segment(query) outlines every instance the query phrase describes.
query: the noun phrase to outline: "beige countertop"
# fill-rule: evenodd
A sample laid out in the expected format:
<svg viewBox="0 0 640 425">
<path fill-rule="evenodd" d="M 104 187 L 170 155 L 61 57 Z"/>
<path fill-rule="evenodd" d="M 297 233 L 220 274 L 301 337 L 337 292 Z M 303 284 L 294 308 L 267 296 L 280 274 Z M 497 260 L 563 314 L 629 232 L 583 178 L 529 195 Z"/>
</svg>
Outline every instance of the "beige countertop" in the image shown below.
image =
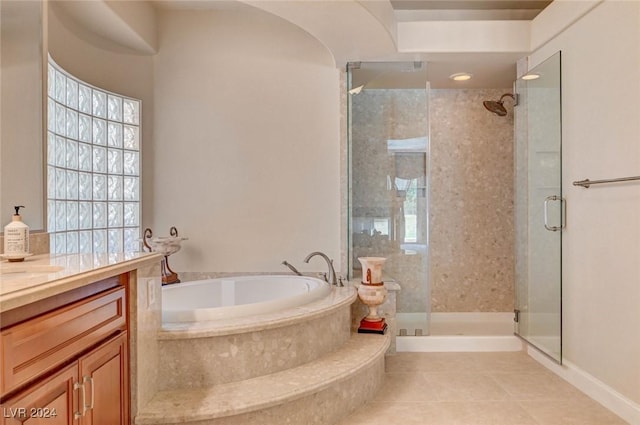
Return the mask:
<svg viewBox="0 0 640 425">
<path fill-rule="evenodd" d="M 162 258 L 161 254 L 145 252 L 132 253 L 78 254 L 45 254 L 28 257 L 22 262 L 12 262 L 4 261 L 0 262 L 0 312 L 12 309 L 86 285 L 90 283 L 139 268 L 143 264 L 158 261 Z"/>
</svg>

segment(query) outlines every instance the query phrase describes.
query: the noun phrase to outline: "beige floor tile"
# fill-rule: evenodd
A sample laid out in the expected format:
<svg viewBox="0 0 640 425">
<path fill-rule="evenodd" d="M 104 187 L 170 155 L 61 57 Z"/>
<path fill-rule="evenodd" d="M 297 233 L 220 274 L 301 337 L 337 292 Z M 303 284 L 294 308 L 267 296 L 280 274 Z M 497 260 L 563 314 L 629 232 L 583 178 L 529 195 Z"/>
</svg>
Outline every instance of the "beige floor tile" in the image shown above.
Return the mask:
<svg viewBox="0 0 640 425">
<path fill-rule="evenodd" d="M 624 425 L 624 421 L 539 364 L 522 352 L 508 353 L 400 353 L 386 358 L 386 368 L 385 381 L 375 400 L 365 405 L 337 425 L 568 425 Z"/>
<path fill-rule="evenodd" d="M 544 372 L 542 373 L 492 373 L 491 375 L 501 387 L 507 391 L 515 400 L 530 400 L 534 401 L 545 400 L 563 400 L 569 398 L 582 397 L 582 393 L 570 384 L 550 372 Z"/>
<path fill-rule="evenodd" d="M 473 362 L 478 369 L 484 372 L 503 373 L 517 373 L 515 372 L 528 373 L 547 372 L 546 369 L 523 351 L 517 352 L 493 352 L 467 353 L 470 362 Z"/>
<path fill-rule="evenodd" d="M 505 400 L 510 399 L 510 395 L 491 377 L 487 375 L 478 373 L 430 373 L 432 374 L 424 374 L 428 385 L 434 389 L 437 401 L 486 401 Z"/>
<path fill-rule="evenodd" d="M 434 352 L 432 353 L 399 353 L 385 358 L 386 372 L 439 372 L 445 373 L 452 372 L 477 372 L 481 371 L 476 363 L 470 360 L 469 353 L 450 353 Z"/>
<path fill-rule="evenodd" d="M 384 382 L 375 399 L 377 401 L 387 402 L 392 401 L 414 402 L 437 401 L 437 396 L 436 389 L 428 381 L 423 373 L 386 373 Z"/>
<path fill-rule="evenodd" d="M 527 412 L 537 420 L 540 425 L 621 425 L 628 424 L 616 415 L 588 397 L 584 396 L 565 400 L 545 401 L 525 401 L 519 403 Z"/>
<path fill-rule="evenodd" d="M 338 425 L 450 425 L 539 425 L 521 406 L 514 402 L 417 402 L 413 403 L 401 402 L 389 402 L 387 403 L 367 404 L 350 416 L 341 421 Z"/>
<path fill-rule="evenodd" d="M 430 403 L 402 402 L 372 402 L 365 405 L 336 425 L 391 425 L 395 424 L 402 425 L 438 425 L 442 423 L 443 415 L 447 414 L 436 407 L 429 409 Z"/>
</svg>

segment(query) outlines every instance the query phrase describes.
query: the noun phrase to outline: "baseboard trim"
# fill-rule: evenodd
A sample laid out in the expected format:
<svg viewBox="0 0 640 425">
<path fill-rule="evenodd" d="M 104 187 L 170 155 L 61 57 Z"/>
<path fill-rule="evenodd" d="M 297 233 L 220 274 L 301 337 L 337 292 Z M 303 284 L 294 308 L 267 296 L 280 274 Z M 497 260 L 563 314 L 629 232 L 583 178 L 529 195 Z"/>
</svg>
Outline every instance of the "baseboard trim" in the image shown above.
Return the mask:
<svg viewBox="0 0 640 425">
<path fill-rule="evenodd" d="M 593 376 L 568 361 L 564 360 L 562 366 L 556 363 L 546 356 L 531 346 L 527 346 L 527 354 L 544 366 L 617 415 L 632 425 L 640 425 L 640 405 L 624 396 Z"/>
</svg>

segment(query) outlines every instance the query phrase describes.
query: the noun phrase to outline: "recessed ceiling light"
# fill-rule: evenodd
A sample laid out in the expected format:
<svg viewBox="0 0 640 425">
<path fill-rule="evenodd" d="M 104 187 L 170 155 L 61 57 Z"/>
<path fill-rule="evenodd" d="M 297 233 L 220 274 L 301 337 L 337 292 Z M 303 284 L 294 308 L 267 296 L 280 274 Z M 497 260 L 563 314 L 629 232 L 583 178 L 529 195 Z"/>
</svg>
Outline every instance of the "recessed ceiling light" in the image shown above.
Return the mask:
<svg viewBox="0 0 640 425">
<path fill-rule="evenodd" d="M 449 76 L 449 78 L 455 81 L 466 81 L 471 79 L 473 75 L 465 72 L 461 72 L 463 73 L 456 73 Z"/>
<path fill-rule="evenodd" d="M 527 74 L 521 77 L 524 80 L 534 80 L 540 78 L 540 75 L 535 73 L 529 73 L 531 74 Z"/>
</svg>

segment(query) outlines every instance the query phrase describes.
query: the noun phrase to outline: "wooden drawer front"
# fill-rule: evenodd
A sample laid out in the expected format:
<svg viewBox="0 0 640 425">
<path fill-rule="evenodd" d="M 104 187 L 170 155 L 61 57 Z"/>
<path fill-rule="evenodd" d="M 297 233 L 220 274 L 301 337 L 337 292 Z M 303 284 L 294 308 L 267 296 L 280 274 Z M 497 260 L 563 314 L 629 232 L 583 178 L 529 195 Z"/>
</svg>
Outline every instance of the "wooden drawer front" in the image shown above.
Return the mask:
<svg viewBox="0 0 640 425">
<path fill-rule="evenodd" d="M 3 330 L 1 334 L 2 356 L 2 369 L 1 392 L 5 394 L 63 363 L 79 353 L 97 343 L 115 331 L 126 329 L 126 311 L 125 288 L 119 287 L 75 303 L 9 328 Z"/>
</svg>

